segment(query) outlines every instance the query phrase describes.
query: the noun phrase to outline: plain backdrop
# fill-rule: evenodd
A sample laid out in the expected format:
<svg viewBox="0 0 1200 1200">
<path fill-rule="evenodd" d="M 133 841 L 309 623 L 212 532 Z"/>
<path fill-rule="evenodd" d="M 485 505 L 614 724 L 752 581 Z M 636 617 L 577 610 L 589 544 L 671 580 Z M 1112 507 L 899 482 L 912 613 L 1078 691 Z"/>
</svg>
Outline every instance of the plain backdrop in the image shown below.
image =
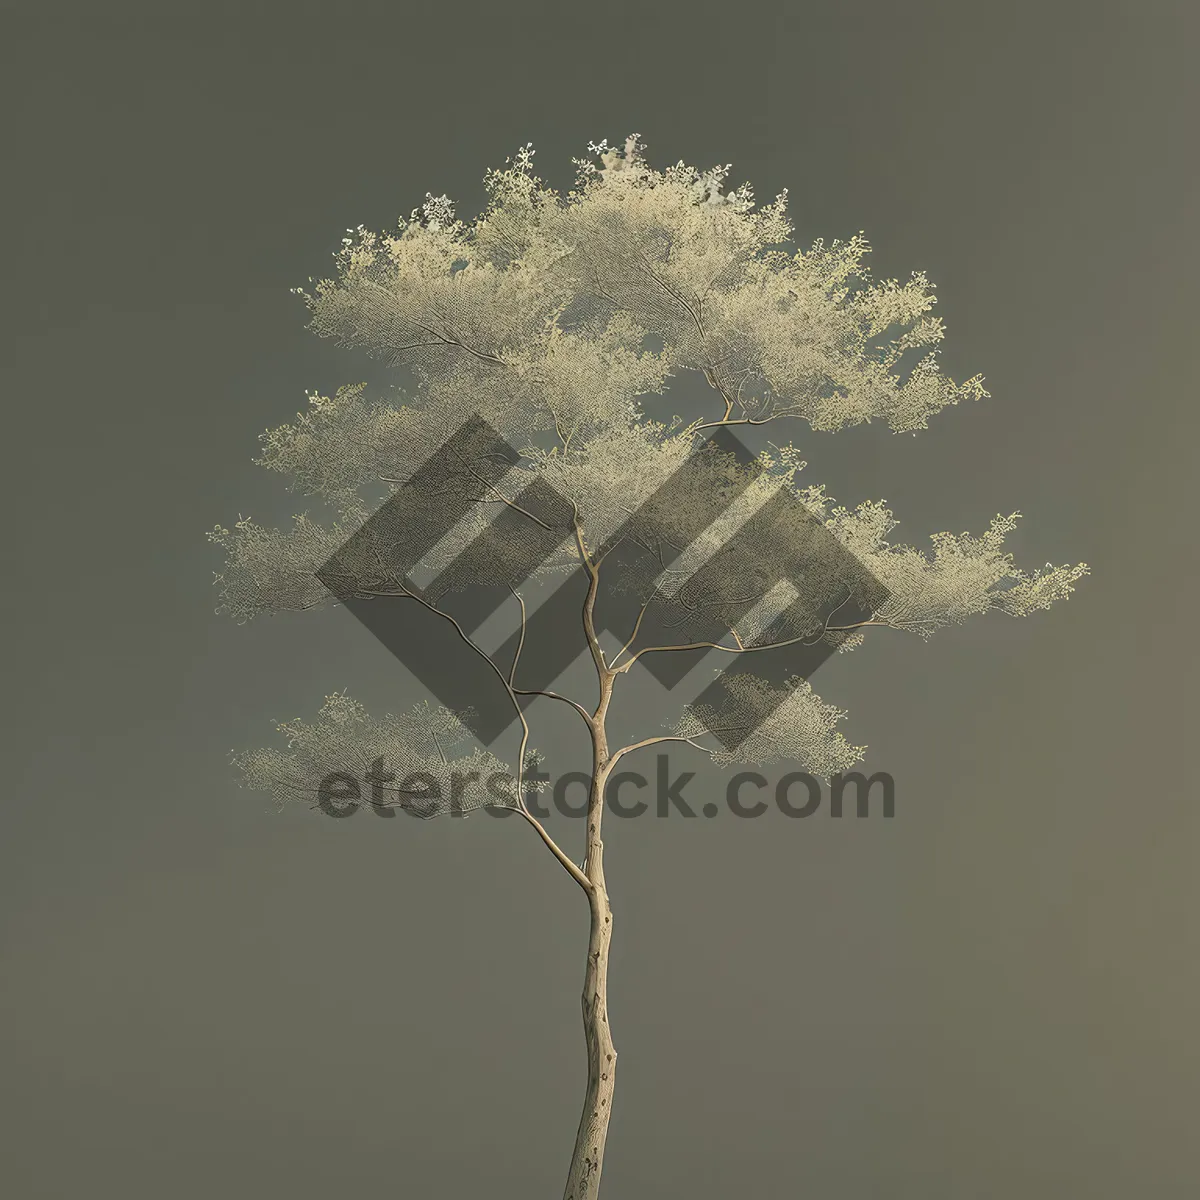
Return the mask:
<svg viewBox="0 0 1200 1200">
<path fill-rule="evenodd" d="M 251 463 L 259 433 L 304 408 L 306 392 L 366 377 L 362 358 L 311 337 L 293 287 L 326 273 L 345 228 L 389 226 L 433 192 L 478 212 L 484 171 L 532 141 L 540 174 L 564 189 L 589 142 L 641 133 L 654 165 L 726 163 L 766 201 L 787 186 L 799 243 L 867 232 L 881 278 L 924 269 L 938 285 L 950 375 L 985 374 L 993 398 L 944 411 L 916 438 L 869 426 L 832 436 L 794 428 L 812 477 L 845 503 L 886 498 L 912 544 L 1022 510 L 1012 548 L 1024 566 L 1087 560 L 1095 572 L 1068 602 L 1021 622 L 993 616 L 921 641 L 886 635 L 824 667 L 814 683 L 897 786 L 895 817 L 611 820 L 608 876 L 616 913 L 610 1008 L 621 1063 L 603 1194 L 616 1200 L 795 1196 L 901 1200 L 1185 1200 L 1200 1190 L 1196 815 L 1193 773 L 1196 405 L 1197 7 L 1182 3 L 529 3 L 465 4 L 4 4 L 0 9 L 4 137 L 3 356 L 7 779 L 0 814 L 3 944 L 0 1190 L 15 1200 L 557 1196 L 564 1179 L 585 1082 L 579 1007 L 587 918 L 580 893 L 523 824 L 494 820 L 332 819 L 238 789 L 227 753 L 271 740 L 271 720 L 311 715 L 335 688 L 392 710 L 424 698 L 422 688 L 343 611 L 237 626 L 213 614 L 218 556 L 203 534 L 242 515 L 279 522 L 306 503 Z M 555 761 L 583 766 L 577 732 L 548 712 Z M 647 686 L 634 717 L 657 722 L 670 697 Z M 725 787 L 712 772 L 688 785 L 696 807 Z M 554 831 L 581 848 L 579 823 L 554 817 Z"/>
</svg>

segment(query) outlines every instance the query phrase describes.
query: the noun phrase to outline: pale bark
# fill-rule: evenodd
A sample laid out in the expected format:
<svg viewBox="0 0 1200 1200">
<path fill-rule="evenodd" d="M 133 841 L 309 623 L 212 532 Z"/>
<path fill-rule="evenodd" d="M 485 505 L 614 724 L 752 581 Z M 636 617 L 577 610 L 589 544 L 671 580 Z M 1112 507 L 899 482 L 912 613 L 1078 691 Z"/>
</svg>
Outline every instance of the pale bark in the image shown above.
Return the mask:
<svg viewBox="0 0 1200 1200">
<path fill-rule="evenodd" d="M 595 886 L 589 896 L 590 912 L 590 932 L 582 1002 L 582 1011 L 587 1053 L 587 1085 L 583 1109 L 563 1200 L 594 1200 L 598 1194 L 615 1084 L 616 1053 L 609 1026 L 607 1008 L 607 976 L 612 927 L 611 909 L 604 884 L 598 837 L 589 847 L 589 877 Z"/>
<path fill-rule="evenodd" d="M 593 753 L 592 775 L 587 818 L 587 853 L 582 872 L 587 876 L 590 919 L 589 940 L 582 999 L 582 1012 L 587 1054 L 587 1084 L 584 1103 L 563 1200 L 594 1200 L 598 1196 L 615 1082 L 616 1054 L 609 1025 L 607 1006 L 608 965 L 612 931 L 612 912 L 604 878 L 602 828 L 606 783 L 612 768 L 606 734 L 606 719 L 616 676 L 606 662 L 595 634 L 593 615 L 599 579 L 580 541 L 578 549 L 592 579 L 583 612 L 583 625 L 598 673 L 600 692 L 598 705 L 589 723 Z"/>
</svg>

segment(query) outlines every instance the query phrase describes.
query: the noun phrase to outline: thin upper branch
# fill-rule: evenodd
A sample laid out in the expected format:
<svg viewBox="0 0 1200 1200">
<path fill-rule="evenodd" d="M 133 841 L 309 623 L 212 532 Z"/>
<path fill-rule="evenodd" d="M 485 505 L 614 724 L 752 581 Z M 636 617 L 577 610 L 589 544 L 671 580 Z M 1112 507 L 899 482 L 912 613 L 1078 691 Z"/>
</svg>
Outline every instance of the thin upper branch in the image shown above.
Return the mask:
<svg viewBox="0 0 1200 1200">
<path fill-rule="evenodd" d="M 628 650 L 635 640 L 645 614 L 650 604 L 653 600 L 655 596 L 650 596 L 641 606 L 632 631 L 628 639 L 614 657 L 609 667 L 615 666 L 622 654 Z"/>
<path fill-rule="evenodd" d="M 518 766 L 516 802 L 517 808 L 536 829 L 548 847 L 587 893 L 591 893 L 592 884 L 583 873 L 557 845 L 541 825 L 528 811 L 521 793 L 525 751 L 529 737 L 529 727 L 517 696 L 517 692 L 494 659 L 469 637 L 456 618 L 434 605 L 412 590 L 405 588 L 398 592 L 381 592 L 360 588 L 360 594 L 377 597 L 400 598 L 411 598 L 436 615 L 446 620 L 453 626 L 461 640 L 479 655 L 488 665 L 500 680 L 510 698 L 522 727 L 522 736 Z M 517 661 L 515 656 L 513 670 Z"/>
<path fill-rule="evenodd" d="M 508 362 L 494 353 L 481 351 L 465 343 L 462 339 L 448 336 L 407 314 L 402 318 L 437 340 L 432 343 L 418 343 L 419 346 L 430 345 L 441 345 L 460 348 L 482 361 L 501 366 L 510 366 Z M 359 280 L 369 287 L 382 292 L 393 302 L 398 300 L 397 295 L 384 286 L 369 279 Z M 417 348 L 415 345 L 397 348 L 402 350 Z"/>
<path fill-rule="evenodd" d="M 513 688 L 514 694 L 522 696 L 538 696 L 560 701 L 572 707 L 581 717 L 585 722 L 590 730 L 594 725 L 592 715 L 584 707 L 574 700 L 559 693 L 546 689 L 529 689 Z"/>
<path fill-rule="evenodd" d="M 715 751 L 696 742 L 693 738 L 677 735 L 663 735 L 650 737 L 618 749 L 610 756 L 606 765 L 610 767 L 626 755 L 641 748 L 664 742 L 685 742 L 706 753 L 711 756 Z"/>
<path fill-rule="evenodd" d="M 577 506 L 573 505 L 572 525 L 578 553 L 589 578 L 588 590 L 583 609 L 583 623 L 588 645 L 598 672 L 602 676 L 610 670 L 602 648 L 594 631 L 593 615 L 595 602 L 599 589 L 599 576 L 597 567 L 588 554 L 582 535 L 582 529 Z"/>
<path fill-rule="evenodd" d="M 617 673 L 627 672 L 642 655 L 650 653 L 707 649 L 714 649 L 733 654 L 738 654 L 771 650 L 797 644 L 813 645 L 828 633 L 849 632 L 869 626 L 887 626 L 891 623 L 870 619 L 848 625 L 834 627 L 826 626 L 815 638 L 799 637 L 768 643 L 748 646 L 743 644 L 733 647 L 710 641 L 704 641 L 678 645 L 647 647 L 633 654 L 627 662 L 617 669 Z"/>
<path fill-rule="evenodd" d="M 551 527 L 545 522 L 515 502 L 506 498 L 495 485 L 481 476 L 471 465 L 458 455 L 458 460 L 464 469 L 487 488 L 494 492 L 498 499 L 516 511 L 528 517 L 543 528 L 549 531 Z"/>
<path fill-rule="evenodd" d="M 729 412 L 731 408 L 721 420 L 704 423 L 694 426 L 695 431 L 724 426 L 739 425 L 758 425 L 768 423 L 785 414 L 776 414 L 763 418 L 729 418 Z"/>
</svg>

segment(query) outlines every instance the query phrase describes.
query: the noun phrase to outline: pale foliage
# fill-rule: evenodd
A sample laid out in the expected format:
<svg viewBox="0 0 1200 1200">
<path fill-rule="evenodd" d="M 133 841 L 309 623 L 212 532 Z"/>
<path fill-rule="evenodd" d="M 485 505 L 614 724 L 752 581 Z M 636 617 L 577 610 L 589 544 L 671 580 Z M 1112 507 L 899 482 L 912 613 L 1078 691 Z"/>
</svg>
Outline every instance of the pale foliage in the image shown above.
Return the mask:
<svg viewBox="0 0 1200 1200">
<path fill-rule="evenodd" d="M 262 613 L 312 608 L 331 598 L 313 574 L 368 515 L 382 489 L 398 489 L 471 414 L 479 414 L 523 455 L 494 489 L 482 490 L 466 475 L 456 483 L 479 502 L 427 560 L 434 570 L 444 567 L 528 484 L 539 479 L 575 505 L 584 546 L 593 553 L 691 454 L 713 426 L 797 420 L 823 432 L 880 420 L 896 432 L 916 432 L 946 406 L 988 396 L 978 376 L 957 384 L 942 372 L 936 356 L 945 331 L 926 275 L 874 282 L 864 262 L 870 247 L 862 235 L 790 251 L 786 192 L 758 210 L 748 184 L 726 193 L 727 166 L 701 172 L 682 163 L 655 171 L 635 134 L 620 148 L 589 146 L 599 161 L 577 160 L 576 187 L 562 196 L 535 175 L 530 146 L 485 177 L 489 205 L 473 223 L 460 221 L 449 198 L 431 196 L 391 231 L 348 230 L 331 276 L 300 290 L 316 333 L 413 371 L 413 393 L 373 397 L 362 383 L 343 387 L 330 397 L 313 394 L 297 419 L 264 433 L 260 461 L 337 514 L 328 525 L 301 514 L 287 532 L 264 529 L 248 519 L 209 534 L 229 556 L 218 581 L 222 607 L 241 621 Z M 897 523 L 881 501 L 846 509 L 796 478 L 805 465 L 789 443 L 758 456 L 760 475 L 733 507 L 690 545 L 671 570 L 605 586 L 666 591 L 697 610 L 721 611 L 728 597 L 688 595 L 694 570 L 780 488 L 787 489 L 893 593 L 868 624 L 929 634 L 987 611 L 1026 615 L 1067 597 L 1088 568 L 1083 564 L 1022 572 L 1002 547 L 1017 517 L 997 518 L 981 536 L 934 534 L 928 552 L 885 540 Z M 833 729 L 842 717 L 805 685 L 738 750 L 741 761 L 781 757 L 839 770 L 862 754 Z M 364 753 L 396 731 L 336 702 L 315 727 L 288 725 L 294 768 L 315 769 L 318 749 L 343 761 L 361 741 Z M 713 408 L 688 423 L 651 421 L 641 403 L 684 372 L 696 373 L 711 389 Z M 832 585 L 792 607 L 790 636 L 833 636 L 844 651 L 862 643 L 860 629 L 824 634 L 821 613 L 837 598 Z M 764 536 L 739 583 L 767 591 L 770 572 L 794 529 L 783 519 Z M 367 547 L 351 567 L 364 590 L 386 591 L 402 584 L 386 570 L 386 547 Z M 791 596 L 728 621 L 730 636 L 755 645 Z M 716 455 L 695 487 L 730 488 L 738 470 Z M 537 573 L 579 569 L 573 537 Z M 242 764 L 261 783 L 284 762 L 264 752 Z M 502 553 L 486 582 L 514 584 Z M 693 714 L 679 728 L 700 736 Z M 670 541 L 670 515 L 657 533 Z"/>
<path fill-rule="evenodd" d="M 309 723 L 298 718 L 277 724 L 287 749 L 261 748 L 232 756 L 248 787 L 269 791 L 281 805 L 300 800 L 316 805 L 320 780 L 332 772 L 343 772 L 361 781 L 376 762 L 383 775 L 393 775 L 392 781 L 378 785 L 380 808 L 404 808 L 423 818 L 456 810 L 465 813 L 484 806 L 512 807 L 486 788 L 488 777 L 508 772 L 508 767 L 492 754 L 473 745 L 460 716 L 442 707 L 419 705 L 402 714 L 371 718 L 362 705 L 342 692 L 328 696 L 315 721 Z M 363 803 L 371 802 L 371 788 L 363 787 Z M 408 778 L 424 775 L 437 786 L 435 793 L 426 780 Z"/>
<path fill-rule="evenodd" d="M 940 628 L 964 622 L 969 617 L 994 610 L 1018 617 L 1049 608 L 1053 601 L 1068 598 L 1078 580 L 1089 572 L 1086 564 L 1055 566 L 1049 563 L 1029 573 L 1013 565 L 1012 555 L 1003 550 L 1005 536 L 1013 530 L 1021 514 L 997 515 L 982 535 L 940 533 L 931 535 L 932 550 L 926 554 L 909 546 L 891 545 L 884 538 L 896 524 L 890 511 L 880 503 L 863 503 L 852 513 L 837 507 L 826 523 L 891 592 L 890 598 L 874 616 L 879 624 L 913 631 L 927 637 Z"/>
<path fill-rule="evenodd" d="M 747 674 L 725 677 L 722 701 L 717 705 L 698 704 L 677 722 L 672 732 L 689 739 L 702 737 L 710 730 L 751 730 L 734 752 L 721 747 L 711 751 L 712 762 L 723 767 L 735 762 L 769 765 L 780 761 L 801 762 L 809 773 L 828 776 L 848 769 L 862 759 L 866 747 L 851 745 L 836 727 L 848 713 L 821 701 L 807 681 L 795 677 L 787 682 L 791 689 L 784 701 L 764 720 L 758 720 L 766 700 L 778 690 L 760 678 Z"/>
</svg>

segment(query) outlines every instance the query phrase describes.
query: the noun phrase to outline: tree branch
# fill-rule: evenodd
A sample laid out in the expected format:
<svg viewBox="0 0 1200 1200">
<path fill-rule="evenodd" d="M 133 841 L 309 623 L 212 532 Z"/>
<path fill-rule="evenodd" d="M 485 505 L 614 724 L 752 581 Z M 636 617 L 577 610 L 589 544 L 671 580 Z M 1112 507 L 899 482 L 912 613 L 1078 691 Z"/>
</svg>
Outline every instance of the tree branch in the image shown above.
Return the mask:
<svg viewBox="0 0 1200 1200">
<path fill-rule="evenodd" d="M 664 742 L 685 742 L 710 755 L 716 752 L 702 745 L 691 738 L 677 735 L 662 735 L 648 738 L 621 748 L 610 756 L 607 763 L 610 767 L 626 755 L 641 748 Z"/>
<path fill-rule="evenodd" d="M 871 619 L 843 626 L 833 627 L 829 626 L 827 617 L 825 626 L 815 638 L 798 637 L 764 644 L 747 646 L 742 643 L 735 631 L 731 631 L 739 644 L 735 648 L 707 641 L 680 645 L 647 647 L 633 654 L 627 662 L 617 669 L 617 673 L 626 673 L 642 655 L 646 653 L 680 651 L 702 649 L 713 649 L 733 654 L 738 654 L 770 650 L 797 644 L 814 645 L 829 633 L 849 632 L 869 626 L 889 626 L 890 623 Z M 843 600 L 838 609 L 847 601 Z"/>
<path fill-rule="evenodd" d="M 399 592 L 391 593 L 360 589 L 360 594 L 375 597 L 398 598 L 412 598 L 432 613 L 450 622 L 463 642 L 476 652 L 489 666 L 500 680 L 511 700 L 522 727 L 522 735 L 518 764 L 516 801 L 518 810 L 537 830 L 548 847 L 587 893 L 593 887 L 587 878 L 561 849 L 527 809 L 522 793 L 525 749 L 529 738 L 529 727 L 515 690 L 510 681 L 492 658 L 468 636 L 456 618 L 432 604 L 410 589 L 404 588 Z M 520 648 L 514 658 L 514 671 Z"/>
<path fill-rule="evenodd" d="M 542 825 L 528 810 L 522 802 L 517 810 L 534 828 L 552 853 L 589 897 L 594 890 L 594 886 L 583 872 L 561 849 L 554 841 Z"/>
<path fill-rule="evenodd" d="M 636 619 L 632 632 L 627 640 L 613 659 L 609 667 L 614 667 L 622 655 L 629 649 L 636 637 L 645 614 L 649 605 L 653 600 L 655 596 L 651 596 L 642 604 Z"/>
<path fill-rule="evenodd" d="M 729 410 L 727 410 L 726 416 L 721 420 L 699 424 L 693 427 L 696 431 L 712 428 L 744 424 L 749 425 L 758 425 L 768 423 L 774 420 L 779 416 L 788 414 L 776 414 L 763 418 L 745 418 L 729 419 Z"/>
<path fill-rule="evenodd" d="M 572 707 L 582 718 L 590 730 L 593 724 L 592 715 L 579 703 L 554 691 L 543 689 L 527 689 L 513 688 L 515 694 L 526 696 L 540 696 L 560 701 Z"/>
<path fill-rule="evenodd" d="M 457 338 L 450 338 L 408 314 L 404 314 L 402 318 L 437 340 L 433 343 L 418 343 L 417 346 L 434 345 L 441 345 L 460 348 L 483 361 L 489 362 L 495 365 L 510 366 L 507 362 L 494 353 L 479 351 Z M 371 288 L 383 292 L 394 304 L 400 298 L 387 288 L 369 279 L 361 278 L 360 282 Z M 415 346 L 399 347 L 399 351 L 417 347 Z"/>
<path fill-rule="evenodd" d="M 602 675 L 610 669 L 594 631 L 593 618 L 595 601 L 599 588 L 599 574 L 596 566 L 588 555 L 583 539 L 578 507 L 572 501 L 573 509 L 572 526 L 579 555 L 589 577 L 589 586 L 583 609 L 583 623 L 588 645 L 598 672 Z"/>
</svg>

